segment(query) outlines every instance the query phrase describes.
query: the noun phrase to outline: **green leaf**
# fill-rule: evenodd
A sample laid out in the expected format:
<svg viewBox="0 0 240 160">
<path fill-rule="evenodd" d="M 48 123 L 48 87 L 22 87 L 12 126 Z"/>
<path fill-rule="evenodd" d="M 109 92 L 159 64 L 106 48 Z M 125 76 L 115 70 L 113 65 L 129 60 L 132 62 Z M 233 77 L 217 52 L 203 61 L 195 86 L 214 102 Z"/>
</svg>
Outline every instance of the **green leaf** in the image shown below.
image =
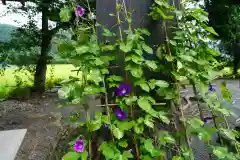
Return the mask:
<svg viewBox="0 0 240 160">
<path fill-rule="evenodd" d="M 71 20 L 72 16 L 72 9 L 68 7 L 63 7 L 65 8 L 62 8 L 59 14 L 61 21 L 62 22 L 67 22 Z"/>
<path fill-rule="evenodd" d="M 132 153 L 128 151 L 124 151 L 122 157 L 123 155 L 123 160 L 128 160 L 129 158 L 133 158 L 133 154 Z"/>
<path fill-rule="evenodd" d="M 69 56 L 67 55 L 72 53 L 70 52 L 73 52 L 75 49 L 73 45 L 69 43 L 61 43 L 58 47 L 58 51 L 62 54 L 64 55 L 62 56 Z"/>
<path fill-rule="evenodd" d="M 85 151 L 81 153 L 81 160 L 87 160 L 88 156 L 88 152 Z"/>
<path fill-rule="evenodd" d="M 101 73 L 99 69 L 93 69 L 89 72 L 91 73 L 87 76 L 87 80 L 95 82 L 96 85 L 99 85 L 100 81 L 101 83 L 103 79 L 103 75 L 102 77 Z"/>
<path fill-rule="evenodd" d="M 227 138 L 231 140 L 235 140 L 235 134 L 230 130 L 222 128 L 221 130 L 222 134 L 223 132 L 224 134 Z"/>
<path fill-rule="evenodd" d="M 164 11 L 161 11 L 163 10 L 159 7 L 158 6 L 157 11 L 161 16 L 163 19 L 167 20 L 171 20 L 175 17 L 171 16 L 167 16 Z M 157 1 L 155 2 L 159 2 L 161 1 Z"/>
<path fill-rule="evenodd" d="M 113 75 L 114 76 L 109 76 L 108 81 L 113 82 L 115 82 L 113 81 L 119 82 L 123 81 L 123 78 L 121 76 L 117 76 Z"/>
<path fill-rule="evenodd" d="M 135 49 L 134 52 L 135 50 L 135 54 L 136 53 L 140 56 L 142 56 L 143 53 L 142 50 Z"/>
<path fill-rule="evenodd" d="M 148 113 L 154 117 L 158 117 L 157 114 L 157 113 L 152 107 L 152 106 L 149 101 L 146 97 L 140 97 L 140 99 L 138 99 L 138 104 L 140 108 L 144 110 L 144 111 Z"/>
<path fill-rule="evenodd" d="M 141 64 L 143 60 L 143 58 L 138 56 L 139 55 L 132 55 L 128 57 L 127 56 L 126 60 L 129 59 L 133 61 L 133 62 L 137 64 Z"/>
<path fill-rule="evenodd" d="M 147 45 L 144 43 L 141 44 L 143 50 L 150 54 L 153 54 L 153 52 L 152 48 Z"/>
<path fill-rule="evenodd" d="M 111 45 L 105 45 L 100 48 L 104 51 L 113 51 L 115 48 L 115 46 Z"/>
<path fill-rule="evenodd" d="M 145 140 L 144 141 L 144 148 L 150 153 L 152 153 L 152 151 L 154 148 L 153 143 L 152 145 L 153 141 L 151 139 L 147 139 Z"/>
<path fill-rule="evenodd" d="M 128 147 L 128 142 L 125 140 L 123 140 L 119 142 L 118 141 L 118 145 L 124 148 Z"/>
<path fill-rule="evenodd" d="M 102 35 L 106 37 L 111 37 L 116 36 L 115 33 L 114 33 L 109 30 L 105 28 L 103 30 L 103 34 Z"/>
<path fill-rule="evenodd" d="M 169 124 L 170 122 L 169 118 L 167 117 L 165 112 L 159 111 L 158 113 L 159 117 L 164 123 Z"/>
<path fill-rule="evenodd" d="M 112 149 L 112 145 L 111 147 L 107 142 L 102 142 L 102 143 L 99 148 L 100 150 L 107 159 L 114 159 L 115 157 L 115 153 L 113 147 Z"/>
<path fill-rule="evenodd" d="M 137 123 L 140 124 L 142 124 L 144 122 L 144 118 L 142 117 L 141 117 L 137 119 Z"/>
<path fill-rule="evenodd" d="M 161 80 L 156 80 L 155 82 L 156 86 L 163 88 L 165 88 L 169 87 L 169 83 L 165 81 Z"/>
<path fill-rule="evenodd" d="M 104 63 L 100 58 L 96 58 L 94 62 L 96 65 L 96 66 L 100 66 L 104 64 Z"/>
<path fill-rule="evenodd" d="M 192 62 L 193 61 L 193 57 L 186 55 L 180 55 L 180 58 L 185 61 Z"/>
<path fill-rule="evenodd" d="M 133 104 L 133 102 L 136 102 L 137 101 L 137 97 L 136 96 L 132 96 L 130 97 L 125 97 L 124 99 L 126 104 L 129 106 Z"/>
<path fill-rule="evenodd" d="M 179 156 L 175 156 L 171 159 L 174 160 L 184 160 L 184 158 Z"/>
<path fill-rule="evenodd" d="M 90 131 L 96 131 L 100 129 L 102 125 L 101 120 L 102 119 L 98 119 L 96 120 L 90 121 L 88 127 Z"/>
<path fill-rule="evenodd" d="M 143 83 L 141 84 L 139 84 L 142 89 L 147 92 L 151 91 L 150 90 L 149 86 L 147 85 L 149 84 Z"/>
<path fill-rule="evenodd" d="M 226 82 L 224 81 L 221 85 L 221 87 L 220 85 L 222 95 L 224 100 L 225 100 L 231 104 L 232 104 L 232 95 L 231 91 L 228 90 L 226 86 Z"/>
<path fill-rule="evenodd" d="M 156 80 L 150 80 L 148 83 L 149 86 L 152 91 L 156 86 L 156 82 L 155 84 Z"/>
<path fill-rule="evenodd" d="M 135 124 L 135 122 L 133 121 L 127 122 L 129 121 L 122 121 L 118 123 L 118 128 L 122 131 L 130 130 Z"/>
<path fill-rule="evenodd" d="M 217 36 L 219 36 L 212 27 L 205 27 L 204 29 L 209 32 Z"/>
<path fill-rule="evenodd" d="M 132 50 L 133 44 L 132 42 L 127 42 L 129 43 L 125 44 L 122 42 L 120 44 L 120 49 L 124 52 L 126 53 L 131 51 Z"/>
<path fill-rule="evenodd" d="M 182 68 L 183 68 L 183 66 L 181 62 L 179 61 L 177 61 L 177 68 L 178 70 Z"/>
<path fill-rule="evenodd" d="M 139 31 L 143 34 L 147 35 L 148 36 L 152 35 L 151 34 L 147 29 L 143 28 L 144 29 L 138 29 L 138 31 Z"/>
<path fill-rule="evenodd" d="M 146 115 L 144 121 L 145 125 L 146 125 L 151 128 L 154 128 L 154 122 L 153 118 L 149 115 Z"/>
<path fill-rule="evenodd" d="M 212 135 L 217 132 L 217 129 L 213 128 L 200 128 L 198 129 L 193 129 L 192 132 L 196 134 L 197 132 L 197 136 L 199 137 L 199 139 L 205 142 L 207 142 L 212 139 Z M 191 133 L 191 130 L 190 131 Z"/>
<path fill-rule="evenodd" d="M 151 157 L 156 157 L 161 155 L 162 154 L 161 151 L 158 150 L 154 148 L 153 143 L 154 142 L 150 139 L 146 139 L 145 141 L 144 139 L 144 147 L 146 150 L 147 151 L 153 156 Z"/>
<path fill-rule="evenodd" d="M 134 128 L 135 133 L 140 134 L 142 134 L 144 130 L 144 126 L 141 124 L 137 124 L 139 125 L 135 125 Z"/>
<path fill-rule="evenodd" d="M 113 135 L 118 139 L 119 139 L 123 138 L 124 134 L 119 128 L 113 127 Z"/>
<path fill-rule="evenodd" d="M 145 160 L 152 160 L 152 159 L 149 155 L 145 155 L 140 159 Z"/>
<path fill-rule="evenodd" d="M 156 103 L 155 99 L 150 96 L 145 96 L 145 98 L 149 100 L 152 104 L 155 104 Z"/>
<path fill-rule="evenodd" d="M 89 47 L 85 45 L 81 46 L 80 46 L 76 48 L 76 50 L 77 54 L 81 54 L 86 53 L 89 51 Z"/>
<path fill-rule="evenodd" d="M 177 43 L 175 42 L 177 41 L 171 40 L 170 39 L 169 43 L 174 46 L 176 46 Z"/>
<path fill-rule="evenodd" d="M 141 78 L 143 74 L 143 72 L 141 68 L 133 67 L 132 67 L 130 71 L 132 75 L 133 76 L 137 78 Z"/>
<path fill-rule="evenodd" d="M 155 61 L 150 61 L 146 60 L 145 63 L 150 69 L 155 70 L 158 68 L 158 67 Z"/>
<path fill-rule="evenodd" d="M 164 55 L 165 59 L 169 62 L 172 62 L 174 59 L 175 58 L 169 55 Z"/>
<path fill-rule="evenodd" d="M 197 129 L 202 127 L 204 123 L 204 122 L 197 118 L 192 118 L 188 120 L 189 125 L 194 129 Z"/>
<path fill-rule="evenodd" d="M 213 149 L 213 153 L 220 159 L 221 159 L 225 158 L 228 153 L 227 148 L 221 147 L 216 147 Z"/>
<path fill-rule="evenodd" d="M 109 70 L 104 68 L 105 69 L 101 69 L 101 73 L 104 74 L 102 75 L 109 74 Z"/>
<path fill-rule="evenodd" d="M 104 93 L 105 91 L 105 89 L 100 87 L 94 86 L 88 86 L 84 88 L 84 94 L 86 95 L 100 93 Z"/>
<path fill-rule="evenodd" d="M 174 138 L 170 135 L 169 134 L 167 131 L 160 131 L 158 132 L 158 136 L 160 143 L 162 143 L 163 145 L 170 144 L 175 144 L 176 143 Z"/>
<path fill-rule="evenodd" d="M 215 50 L 211 48 L 207 48 L 206 51 L 210 54 L 214 56 L 219 56 L 221 54 Z"/>
<path fill-rule="evenodd" d="M 76 152 L 69 152 L 63 156 L 63 159 L 66 160 L 78 160 L 81 156 L 81 154 Z"/>
<path fill-rule="evenodd" d="M 138 103 L 139 107 L 148 113 L 152 110 L 152 107 L 148 99 L 147 99 L 143 97 L 142 96 L 139 100 L 138 98 Z"/>
</svg>

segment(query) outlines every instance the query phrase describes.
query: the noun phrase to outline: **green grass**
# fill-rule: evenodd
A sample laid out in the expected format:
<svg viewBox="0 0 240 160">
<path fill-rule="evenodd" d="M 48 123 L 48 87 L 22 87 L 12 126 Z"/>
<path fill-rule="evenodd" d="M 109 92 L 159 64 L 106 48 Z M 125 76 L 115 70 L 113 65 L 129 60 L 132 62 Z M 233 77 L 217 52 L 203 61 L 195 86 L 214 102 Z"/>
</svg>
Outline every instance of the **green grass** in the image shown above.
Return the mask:
<svg viewBox="0 0 240 160">
<path fill-rule="evenodd" d="M 13 89 L 16 85 L 16 81 L 14 77 L 14 71 L 17 69 L 13 67 L 14 68 L 10 68 L 6 69 L 4 76 L 0 75 L 0 98 L 6 96 L 7 93 Z M 76 68 L 74 66 L 67 64 L 55 64 L 54 67 L 53 76 L 55 80 L 55 78 L 68 79 L 70 75 L 71 76 L 76 76 L 76 72 L 70 72 Z M 33 79 L 33 77 L 28 71 L 26 74 L 21 72 L 19 75 L 20 76 L 22 80 L 26 81 L 28 85 L 32 85 L 31 79 Z M 51 72 L 51 65 L 48 65 L 47 76 L 47 80 L 52 79 Z"/>
<path fill-rule="evenodd" d="M 0 75 L 0 100 L 2 97 L 6 97 L 10 91 L 14 89 L 16 85 L 16 81 L 14 75 L 14 71 L 17 69 L 13 67 L 14 68 L 10 68 L 6 69 L 4 76 Z M 68 79 L 70 75 L 71 76 L 76 76 L 76 72 L 72 72 L 70 71 L 75 69 L 75 67 L 69 64 L 56 64 L 55 66 L 54 64 L 53 78 L 56 79 Z M 22 80 L 26 81 L 28 85 L 32 85 L 32 83 L 30 79 L 33 79 L 33 76 L 29 73 L 26 74 L 21 72 L 19 75 L 20 76 Z M 225 67 L 221 72 L 223 73 L 224 77 L 228 77 L 231 76 L 232 72 L 232 68 L 230 67 Z M 51 70 L 51 65 L 48 65 L 47 76 L 47 81 L 51 79 L 52 81 Z M 238 72 L 240 73 L 240 69 Z"/>
</svg>

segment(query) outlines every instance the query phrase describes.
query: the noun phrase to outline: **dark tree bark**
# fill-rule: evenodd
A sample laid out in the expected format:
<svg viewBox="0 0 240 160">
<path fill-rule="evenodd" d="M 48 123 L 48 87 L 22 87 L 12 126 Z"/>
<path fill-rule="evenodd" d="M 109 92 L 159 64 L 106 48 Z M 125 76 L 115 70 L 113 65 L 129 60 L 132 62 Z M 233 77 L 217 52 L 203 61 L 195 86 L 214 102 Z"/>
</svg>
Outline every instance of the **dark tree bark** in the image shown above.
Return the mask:
<svg viewBox="0 0 240 160">
<path fill-rule="evenodd" d="M 235 76 L 238 72 L 238 67 L 239 69 L 238 65 L 239 67 L 240 57 L 240 44 L 238 43 L 237 42 L 234 46 L 233 51 L 234 58 L 233 63 L 233 73 Z"/>
<path fill-rule="evenodd" d="M 48 24 L 48 7 L 45 5 L 43 5 L 42 8 L 42 36 L 41 49 L 41 53 L 36 66 L 36 69 L 34 77 L 34 89 L 36 92 L 43 93 L 45 90 L 46 72 L 47 70 L 48 52 L 50 47 L 52 36 L 49 31 Z"/>
</svg>

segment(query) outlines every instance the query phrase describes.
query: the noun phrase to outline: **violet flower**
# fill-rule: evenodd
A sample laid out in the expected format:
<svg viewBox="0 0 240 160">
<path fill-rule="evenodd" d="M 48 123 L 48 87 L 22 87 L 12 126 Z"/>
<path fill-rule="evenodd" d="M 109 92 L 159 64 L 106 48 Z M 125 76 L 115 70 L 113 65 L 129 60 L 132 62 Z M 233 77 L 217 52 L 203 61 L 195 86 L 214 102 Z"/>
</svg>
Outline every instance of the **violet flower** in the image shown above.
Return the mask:
<svg viewBox="0 0 240 160">
<path fill-rule="evenodd" d="M 131 86 L 128 84 L 122 84 L 117 88 L 116 93 L 116 95 L 122 97 L 122 96 L 126 96 L 130 94 L 131 90 Z"/>
<path fill-rule="evenodd" d="M 116 117 L 120 120 L 125 120 L 126 118 L 126 112 L 122 111 L 122 110 L 119 106 L 115 111 L 115 113 Z"/>
<path fill-rule="evenodd" d="M 83 140 L 76 140 L 75 144 L 74 144 L 73 148 L 75 152 L 83 152 L 85 147 L 84 142 Z"/>
<path fill-rule="evenodd" d="M 85 9 L 83 8 L 79 5 L 77 5 L 75 9 L 75 13 L 77 17 L 81 17 L 84 16 L 85 12 Z"/>
<path fill-rule="evenodd" d="M 211 119 L 212 121 L 213 117 L 207 116 L 205 118 L 204 116 L 202 120 L 204 123 L 208 123 Z"/>
<path fill-rule="evenodd" d="M 104 124 L 104 128 L 109 128 L 109 125 L 105 123 Z"/>
<path fill-rule="evenodd" d="M 208 90 L 211 92 L 216 92 L 216 90 L 212 84 L 209 84 L 208 86 Z"/>
</svg>

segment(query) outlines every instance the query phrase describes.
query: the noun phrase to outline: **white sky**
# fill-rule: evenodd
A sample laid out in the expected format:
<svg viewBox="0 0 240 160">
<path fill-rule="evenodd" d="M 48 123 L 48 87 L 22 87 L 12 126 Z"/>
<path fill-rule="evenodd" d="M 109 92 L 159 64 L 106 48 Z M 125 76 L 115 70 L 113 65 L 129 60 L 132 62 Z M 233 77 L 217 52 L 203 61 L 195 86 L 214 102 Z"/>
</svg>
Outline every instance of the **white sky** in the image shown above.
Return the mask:
<svg viewBox="0 0 240 160">
<path fill-rule="evenodd" d="M 9 14 L 9 13 L 6 15 L 1 15 L 7 12 L 8 11 L 7 6 L 3 5 L 0 2 L 0 24 L 8 24 L 16 26 L 20 26 L 25 23 L 27 22 L 27 17 L 25 17 L 21 15 L 13 13 Z M 12 2 L 7 2 L 7 4 L 13 4 L 11 5 L 15 4 Z M 19 3 L 14 3 L 16 4 L 14 5 L 19 5 Z"/>
<path fill-rule="evenodd" d="M 26 15 L 24 16 L 20 14 L 14 13 L 7 13 L 6 15 L 2 15 L 8 11 L 7 6 L 12 5 L 17 6 L 21 6 L 21 4 L 17 2 L 7 2 L 7 5 L 6 6 L 4 5 L 0 2 L 0 24 L 8 24 L 20 27 L 21 26 L 26 23 L 27 23 L 28 19 L 28 17 Z M 41 27 L 41 22 L 40 17 L 41 19 L 41 14 L 39 14 L 33 18 L 37 21 L 37 25 L 40 29 Z M 33 5 L 30 3 L 26 3 L 26 5 Z M 54 24 L 52 23 L 50 22 L 50 24 Z"/>
</svg>

